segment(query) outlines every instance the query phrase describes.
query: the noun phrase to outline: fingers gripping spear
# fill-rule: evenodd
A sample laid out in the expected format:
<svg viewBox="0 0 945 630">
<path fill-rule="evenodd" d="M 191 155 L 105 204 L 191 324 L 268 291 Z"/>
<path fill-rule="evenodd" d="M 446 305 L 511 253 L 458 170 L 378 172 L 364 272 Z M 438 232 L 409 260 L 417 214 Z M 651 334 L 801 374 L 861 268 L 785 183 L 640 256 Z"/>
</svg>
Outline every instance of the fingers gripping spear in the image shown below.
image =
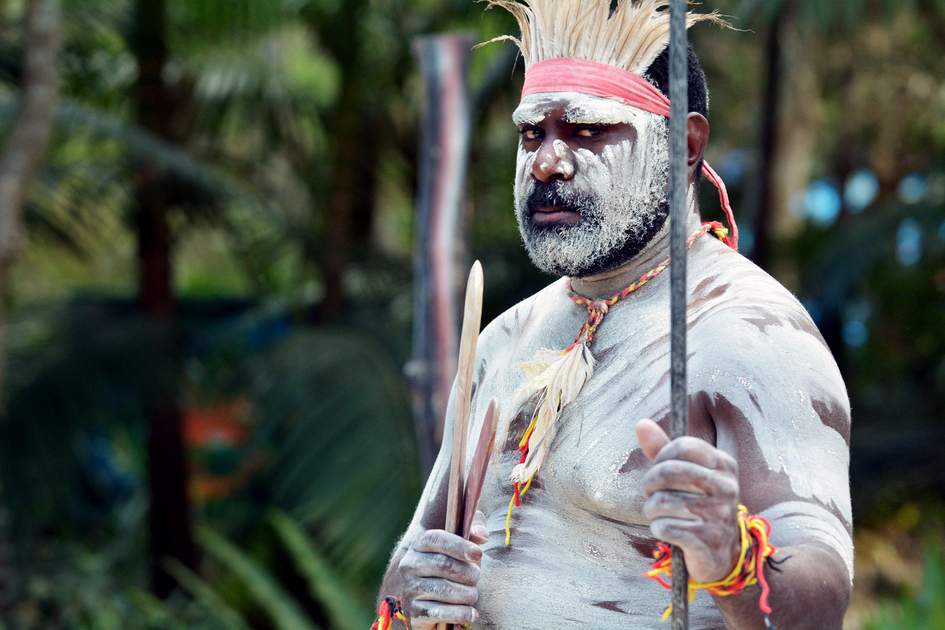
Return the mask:
<svg viewBox="0 0 945 630">
<path fill-rule="evenodd" d="M 686 0 L 670 0 L 671 30 L 669 79 L 671 108 L 670 127 L 670 149 L 671 161 L 670 184 L 671 234 L 671 435 L 674 439 L 688 434 L 688 409 L 686 363 L 687 349 L 686 307 L 687 297 L 687 226 L 688 150 L 687 145 L 688 111 L 688 41 L 686 21 L 688 8 Z M 671 626 L 673 630 L 688 630 L 688 578 L 682 550 L 674 546 L 672 557 L 672 617 Z"/>
</svg>

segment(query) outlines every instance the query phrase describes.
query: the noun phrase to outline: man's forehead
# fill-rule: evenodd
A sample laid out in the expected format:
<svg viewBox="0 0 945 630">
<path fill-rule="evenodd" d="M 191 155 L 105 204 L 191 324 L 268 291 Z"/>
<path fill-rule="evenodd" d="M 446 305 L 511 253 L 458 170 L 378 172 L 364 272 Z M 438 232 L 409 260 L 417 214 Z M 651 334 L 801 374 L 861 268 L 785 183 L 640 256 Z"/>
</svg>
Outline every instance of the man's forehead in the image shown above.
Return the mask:
<svg viewBox="0 0 945 630">
<path fill-rule="evenodd" d="M 563 111 L 563 117 L 568 122 L 574 124 L 603 125 L 637 123 L 644 112 L 619 101 L 575 92 L 532 94 L 524 97 L 512 115 L 513 121 L 516 125 L 537 124 L 541 123 L 549 113 L 558 110 Z"/>
</svg>

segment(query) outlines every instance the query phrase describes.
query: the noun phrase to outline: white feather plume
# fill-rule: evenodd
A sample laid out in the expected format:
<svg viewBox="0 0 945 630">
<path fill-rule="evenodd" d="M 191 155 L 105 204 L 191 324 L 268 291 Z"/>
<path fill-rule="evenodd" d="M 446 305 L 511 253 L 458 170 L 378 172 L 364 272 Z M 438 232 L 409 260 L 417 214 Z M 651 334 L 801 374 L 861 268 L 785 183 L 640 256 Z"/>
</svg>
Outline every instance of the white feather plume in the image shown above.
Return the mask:
<svg viewBox="0 0 945 630">
<path fill-rule="evenodd" d="M 511 40 L 519 47 L 527 67 L 545 60 L 564 57 L 573 57 L 600 62 L 642 75 L 669 44 L 669 23 L 668 0 L 619 0 L 611 15 L 611 0 L 483 0 L 490 6 L 503 8 L 513 15 L 519 25 L 520 37 L 501 36 L 487 42 Z M 705 21 L 727 26 L 727 22 L 716 12 L 701 14 L 689 12 L 687 19 L 687 27 Z"/>
</svg>

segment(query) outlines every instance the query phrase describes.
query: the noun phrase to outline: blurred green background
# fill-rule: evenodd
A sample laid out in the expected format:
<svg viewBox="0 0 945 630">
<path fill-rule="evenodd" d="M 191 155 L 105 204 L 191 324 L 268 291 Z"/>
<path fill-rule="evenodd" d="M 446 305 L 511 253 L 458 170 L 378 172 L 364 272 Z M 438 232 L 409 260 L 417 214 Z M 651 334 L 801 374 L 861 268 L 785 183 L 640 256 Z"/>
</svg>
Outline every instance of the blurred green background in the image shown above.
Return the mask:
<svg viewBox="0 0 945 630">
<path fill-rule="evenodd" d="M 0 628 L 367 628 L 387 556 L 416 504 L 422 482 L 404 366 L 410 357 L 412 262 L 421 96 L 412 42 L 420 34 L 461 31 L 480 41 L 514 30 L 509 17 L 468 0 L 61 0 L 59 17 L 45 27 L 61 34 L 52 140 L 20 205 L 0 201 L 0 214 L 21 211 L 23 246 L 0 254 L 3 354 L 0 437 Z M 719 0 L 713 4 L 742 30 L 699 28 L 692 33 L 712 90 L 710 159 L 728 184 L 743 231 L 743 249 L 800 297 L 819 324 L 845 375 L 853 406 L 852 485 L 856 523 L 857 577 L 849 628 L 945 628 L 945 307 L 945 3 L 941 0 Z M 547 283 L 523 256 L 511 209 L 516 137 L 510 121 L 523 71 L 503 44 L 474 51 L 470 71 L 474 132 L 467 190 L 469 248 L 487 270 L 486 320 Z M 51 45 L 24 27 L 24 12 L 51 0 L 4 0 L 0 13 L 0 151 L 15 149 L 20 99 L 30 82 L 23 55 Z M 186 497 L 172 493 L 184 464 L 160 450 L 174 439 L 154 427 L 181 425 L 190 475 Z M 0 183 L 14 172 L 0 159 Z M 717 206 L 706 191 L 707 214 Z"/>
</svg>

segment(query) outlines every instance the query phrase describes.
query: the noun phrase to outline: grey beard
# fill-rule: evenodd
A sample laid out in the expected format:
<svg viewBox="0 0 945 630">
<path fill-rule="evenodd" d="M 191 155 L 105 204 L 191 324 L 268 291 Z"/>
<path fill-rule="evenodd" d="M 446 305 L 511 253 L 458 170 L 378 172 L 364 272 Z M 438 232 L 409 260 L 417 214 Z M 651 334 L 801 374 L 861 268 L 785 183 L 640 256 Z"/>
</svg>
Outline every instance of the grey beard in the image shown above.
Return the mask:
<svg viewBox="0 0 945 630">
<path fill-rule="evenodd" d="M 646 214 L 641 221 L 629 228 L 618 237 L 601 238 L 606 231 L 603 218 L 596 215 L 582 215 L 581 221 L 577 225 L 555 226 L 550 227 L 534 225 L 528 217 L 520 217 L 520 231 L 527 254 L 534 265 L 543 272 L 557 276 L 584 277 L 609 271 L 621 266 L 635 257 L 655 238 L 665 225 L 669 215 L 668 203 L 664 201 L 659 203 L 654 211 Z M 574 254 L 583 250 L 589 242 L 594 244 L 580 256 Z"/>
</svg>

